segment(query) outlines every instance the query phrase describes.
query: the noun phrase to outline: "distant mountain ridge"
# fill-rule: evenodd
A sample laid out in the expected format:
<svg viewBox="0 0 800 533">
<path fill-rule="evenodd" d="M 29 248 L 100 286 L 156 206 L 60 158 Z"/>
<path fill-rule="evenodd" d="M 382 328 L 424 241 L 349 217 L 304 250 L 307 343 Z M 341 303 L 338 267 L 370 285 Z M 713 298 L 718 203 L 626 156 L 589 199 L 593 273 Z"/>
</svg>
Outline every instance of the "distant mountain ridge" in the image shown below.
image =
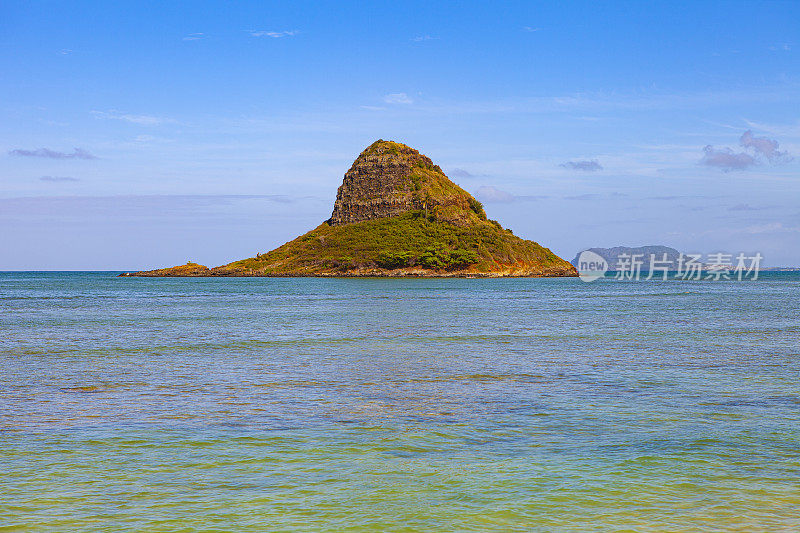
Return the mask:
<svg viewBox="0 0 800 533">
<path fill-rule="evenodd" d="M 648 245 L 650 246 L 633 247 L 591 248 L 584 250 L 593 252 L 605 259 L 608 265 L 608 271 L 617 271 L 619 267 L 621 258 L 626 255 L 629 262 L 631 257 L 636 256 L 642 261 L 640 271 L 649 272 L 651 263 L 651 256 L 656 261 L 658 266 L 666 266 L 671 270 L 678 270 L 680 254 L 682 253 L 673 248 L 661 245 Z M 571 264 L 579 269 L 579 259 L 582 252 L 577 253 Z M 661 262 L 666 258 L 666 263 Z"/>
</svg>

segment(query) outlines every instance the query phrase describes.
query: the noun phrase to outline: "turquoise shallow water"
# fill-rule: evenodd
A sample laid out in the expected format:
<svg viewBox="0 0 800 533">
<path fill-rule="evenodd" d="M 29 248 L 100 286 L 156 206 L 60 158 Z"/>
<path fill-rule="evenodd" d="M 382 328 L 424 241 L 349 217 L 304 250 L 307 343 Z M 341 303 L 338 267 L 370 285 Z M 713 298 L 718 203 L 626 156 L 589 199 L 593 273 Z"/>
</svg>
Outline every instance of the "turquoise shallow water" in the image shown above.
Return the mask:
<svg viewBox="0 0 800 533">
<path fill-rule="evenodd" d="M 575 279 L 422 280 L 354 279 L 116 279 L 112 273 L 0 273 L 0 530 L 104 531 L 291 531 L 587 531 L 799 530 L 800 518 L 800 277 L 795 273 L 763 274 L 758 282 L 582 282 Z"/>
</svg>

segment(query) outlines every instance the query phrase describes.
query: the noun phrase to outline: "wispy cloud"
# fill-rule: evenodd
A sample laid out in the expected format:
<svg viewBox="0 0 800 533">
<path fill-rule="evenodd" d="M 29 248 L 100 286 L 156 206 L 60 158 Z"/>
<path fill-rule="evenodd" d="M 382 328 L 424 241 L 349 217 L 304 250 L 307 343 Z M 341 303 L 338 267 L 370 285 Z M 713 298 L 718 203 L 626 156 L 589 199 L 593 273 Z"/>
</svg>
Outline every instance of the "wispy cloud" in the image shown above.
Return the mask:
<svg viewBox="0 0 800 533">
<path fill-rule="evenodd" d="M 538 201 L 550 198 L 549 196 L 543 195 L 515 195 L 506 191 L 497 188 L 493 186 L 488 186 L 487 185 L 478 187 L 475 191 L 474 196 L 482 202 L 487 203 L 507 203 L 525 201 Z"/>
<path fill-rule="evenodd" d="M 540 28 L 536 27 L 527 26 L 523 27 L 523 30 L 527 32 L 536 32 L 540 31 Z"/>
<path fill-rule="evenodd" d="M 514 195 L 514 199 L 518 201 L 537 201 L 551 198 L 547 195 Z"/>
<path fill-rule="evenodd" d="M 765 207 L 753 207 L 745 203 L 741 203 L 736 205 L 732 206 L 727 210 L 732 211 L 755 211 L 768 209 Z"/>
<path fill-rule="evenodd" d="M 751 234 L 788 233 L 795 233 L 800 232 L 800 227 L 785 226 L 782 222 L 774 222 L 766 224 L 750 226 L 744 229 L 745 232 Z"/>
<path fill-rule="evenodd" d="M 61 152 L 45 148 L 41 148 L 33 150 L 17 149 L 9 151 L 9 155 L 23 157 L 34 157 L 50 159 L 82 159 L 87 160 L 98 159 L 98 157 L 81 148 L 74 148 L 72 153 Z"/>
<path fill-rule="evenodd" d="M 690 195 L 670 195 L 648 196 L 643 199 L 650 200 L 661 201 L 684 200 L 714 200 L 722 198 L 724 196 L 715 195 L 688 194 Z M 612 192 L 612 196 L 620 196 L 617 194 Z"/>
<path fill-rule="evenodd" d="M 505 191 L 503 191 L 492 186 L 481 186 L 475 191 L 475 195 L 480 201 L 488 203 L 505 203 L 512 202 L 515 198 L 513 195 Z"/>
<path fill-rule="evenodd" d="M 76 182 L 80 180 L 78 178 L 61 176 L 42 176 L 38 179 L 41 181 L 48 182 Z"/>
<path fill-rule="evenodd" d="M 230 206 L 239 205 L 243 202 L 267 202 L 271 204 L 291 205 L 306 201 L 313 197 L 306 196 L 270 195 L 120 195 L 118 196 L 45 196 L 6 198 L 0 198 L 0 216 L 58 216 L 81 217 L 98 215 L 106 219 L 124 216 L 151 217 L 168 216 L 172 214 L 192 215 L 219 206 Z"/>
<path fill-rule="evenodd" d="M 596 199 L 600 197 L 601 196 L 597 194 L 587 193 L 589 194 L 584 194 L 568 196 L 564 196 L 563 199 L 570 200 L 585 200 Z"/>
<path fill-rule="evenodd" d="M 205 35 L 204 33 L 191 33 L 181 39 L 184 41 L 195 41 L 203 39 Z"/>
<path fill-rule="evenodd" d="M 411 39 L 414 42 L 422 42 L 432 40 L 436 40 L 439 38 L 437 37 L 433 37 L 429 35 L 423 35 L 421 36 L 417 36 Z"/>
<path fill-rule="evenodd" d="M 413 104 L 413 99 L 409 97 L 406 93 L 392 93 L 384 96 L 384 102 L 391 104 Z"/>
<path fill-rule="evenodd" d="M 768 46 L 769 50 L 774 51 L 791 51 L 792 47 L 790 43 L 783 43 L 782 45 L 778 45 Z"/>
<path fill-rule="evenodd" d="M 142 115 L 123 113 L 112 111 L 105 112 L 96 110 L 91 112 L 96 118 L 112 120 L 118 120 L 135 124 L 149 126 L 155 126 L 170 123 L 176 123 L 174 119 L 149 115 Z"/>
<path fill-rule="evenodd" d="M 794 137 L 800 136 L 800 120 L 795 122 L 794 124 L 772 124 L 760 122 L 757 122 L 745 119 L 744 122 L 750 127 L 776 135 Z"/>
<path fill-rule="evenodd" d="M 559 166 L 573 170 L 577 170 L 589 172 L 598 171 L 604 169 L 597 160 L 580 160 L 578 161 L 568 161 L 559 165 Z"/>
<path fill-rule="evenodd" d="M 759 90 L 735 91 L 712 91 L 680 93 L 676 92 L 654 92 L 650 91 L 630 93 L 607 92 L 603 91 L 554 94 L 547 96 L 503 98 L 479 101 L 447 101 L 431 102 L 428 111 L 439 113 L 532 113 L 571 112 L 578 116 L 596 116 L 600 113 L 625 110 L 638 112 L 660 110 L 668 110 L 673 113 L 678 110 L 699 109 L 706 110 L 710 107 L 719 107 L 727 105 L 734 105 L 796 102 L 799 94 L 795 83 L 787 83 Z"/>
<path fill-rule="evenodd" d="M 62 49 L 57 52 L 61 55 L 70 55 L 73 51 L 74 50 L 68 49 Z"/>
<path fill-rule="evenodd" d="M 297 35 L 299 32 L 295 30 L 283 31 L 276 31 L 254 30 L 248 30 L 251 36 L 256 37 L 263 37 L 278 38 L 289 37 Z"/>
</svg>

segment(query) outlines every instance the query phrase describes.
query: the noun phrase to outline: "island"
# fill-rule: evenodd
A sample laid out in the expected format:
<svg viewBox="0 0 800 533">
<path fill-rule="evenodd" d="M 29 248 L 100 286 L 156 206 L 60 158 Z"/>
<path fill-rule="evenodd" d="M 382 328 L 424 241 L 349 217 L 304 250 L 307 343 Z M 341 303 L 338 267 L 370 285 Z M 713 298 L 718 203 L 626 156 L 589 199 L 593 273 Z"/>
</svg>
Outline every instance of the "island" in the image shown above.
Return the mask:
<svg viewBox="0 0 800 533">
<path fill-rule="evenodd" d="M 283 277 L 300 276 L 327 277 L 573 277 L 579 275 L 574 266 L 538 243 L 517 237 L 497 221 L 488 219 L 481 203 L 447 177 L 440 167 L 418 151 L 398 142 L 378 140 L 364 150 L 346 173 L 338 192 L 331 217 L 314 229 L 271 251 L 213 268 L 194 263 L 163 269 L 126 273 L 120 276 L 155 277 L 255 276 Z"/>
</svg>

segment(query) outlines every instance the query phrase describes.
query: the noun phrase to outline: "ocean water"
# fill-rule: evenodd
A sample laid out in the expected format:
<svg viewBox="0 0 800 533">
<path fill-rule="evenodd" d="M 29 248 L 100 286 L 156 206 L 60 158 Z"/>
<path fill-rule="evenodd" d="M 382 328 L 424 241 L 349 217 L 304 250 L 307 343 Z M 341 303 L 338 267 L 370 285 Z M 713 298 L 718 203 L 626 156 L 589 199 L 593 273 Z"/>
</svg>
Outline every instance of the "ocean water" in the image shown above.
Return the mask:
<svg viewBox="0 0 800 533">
<path fill-rule="evenodd" d="M 766 273 L 756 282 L 602 280 L 587 284 L 575 279 L 117 279 L 113 273 L 0 273 L 0 531 L 798 531 L 800 526 L 800 281 L 798 273 Z"/>
</svg>

